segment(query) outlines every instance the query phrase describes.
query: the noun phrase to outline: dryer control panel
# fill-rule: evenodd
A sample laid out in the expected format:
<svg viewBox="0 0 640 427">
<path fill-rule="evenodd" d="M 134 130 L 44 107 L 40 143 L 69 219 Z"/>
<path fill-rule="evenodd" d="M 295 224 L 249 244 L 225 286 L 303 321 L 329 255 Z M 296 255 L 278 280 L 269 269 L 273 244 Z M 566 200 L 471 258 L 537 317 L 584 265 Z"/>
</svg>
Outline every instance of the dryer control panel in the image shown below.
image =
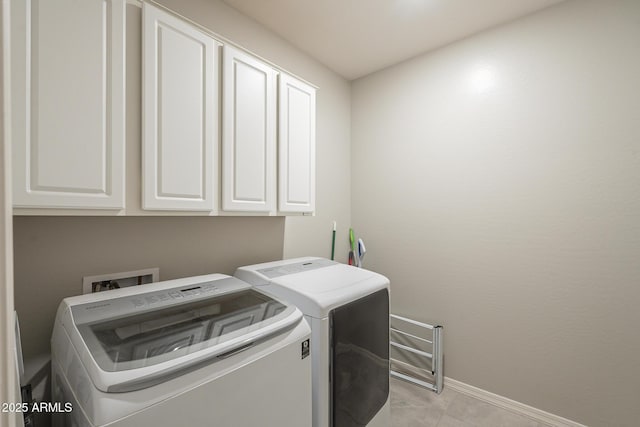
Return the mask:
<svg viewBox="0 0 640 427">
<path fill-rule="evenodd" d="M 314 260 L 299 262 L 290 264 L 280 265 L 274 267 L 270 267 L 257 270 L 260 273 L 270 279 L 273 279 L 279 277 L 327 267 L 338 264 L 337 262 L 324 259 L 314 259 Z"/>
</svg>

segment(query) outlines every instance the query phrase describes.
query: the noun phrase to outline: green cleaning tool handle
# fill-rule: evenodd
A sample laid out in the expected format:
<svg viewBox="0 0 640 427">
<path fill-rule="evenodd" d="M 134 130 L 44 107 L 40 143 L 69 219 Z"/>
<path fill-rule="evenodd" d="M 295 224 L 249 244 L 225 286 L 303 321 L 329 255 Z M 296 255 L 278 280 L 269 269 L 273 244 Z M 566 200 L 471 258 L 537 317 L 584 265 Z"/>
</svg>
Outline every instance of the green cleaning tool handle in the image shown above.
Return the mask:
<svg viewBox="0 0 640 427">
<path fill-rule="evenodd" d="M 349 233 L 350 242 L 351 246 L 351 250 L 355 253 L 356 250 L 355 243 L 354 233 L 352 228 L 350 228 Z"/>
</svg>

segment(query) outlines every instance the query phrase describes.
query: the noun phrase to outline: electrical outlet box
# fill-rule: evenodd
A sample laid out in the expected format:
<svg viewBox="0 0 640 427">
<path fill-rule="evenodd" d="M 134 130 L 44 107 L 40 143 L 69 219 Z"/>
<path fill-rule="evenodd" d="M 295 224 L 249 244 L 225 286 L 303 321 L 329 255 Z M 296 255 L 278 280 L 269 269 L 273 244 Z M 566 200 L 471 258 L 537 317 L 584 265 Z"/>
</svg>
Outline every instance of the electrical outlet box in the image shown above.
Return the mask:
<svg viewBox="0 0 640 427">
<path fill-rule="evenodd" d="M 87 276 L 83 277 L 83 294 L 98 292 L 150 283 L 159 281 L 159 267 L 134 271 L 114 273 L 94 276 Z"/>
</svg>

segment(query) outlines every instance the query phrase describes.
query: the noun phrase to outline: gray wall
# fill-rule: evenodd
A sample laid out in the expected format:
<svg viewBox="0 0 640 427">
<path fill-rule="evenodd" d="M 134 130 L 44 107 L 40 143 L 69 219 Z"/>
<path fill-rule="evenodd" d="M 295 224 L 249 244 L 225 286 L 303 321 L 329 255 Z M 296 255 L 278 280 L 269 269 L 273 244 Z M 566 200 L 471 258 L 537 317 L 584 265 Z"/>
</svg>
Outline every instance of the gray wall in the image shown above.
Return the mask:
<svg viewBox="0 0 640 427">
<path fill-rule="evenodd" d="M 48 350 L 54 313 L 61 298 L 81 293 L 81 276 L 159 266 L 162 279 L 216 272 L 231 274 L 235 267 L 251 263 L 307 255 L 330 256 L 332 221 L 337 220 L 341 239 L 336 246 L 336 257 L 346 260 L 348 246 L 346 231 L 350 225 L 350 83 L 261 26 L 218 0 L 162 0 L 162 4 L 311 82 L 319 87 L 317 95 L 317 208 L 315 216 L 278 218 L 242 217 L 67 217 L 51 216 L 15 217 L 15 281 L 16 307 L 22 320 L 23 343 L 26 357 Z M 140 58 L 140 42 L 141 14 L 139 6 L 127 5 L 127 182 L 126 195 L 127 207 L 133 215 L 143 214 L 140 208 L 141 109 Z"/>
<path fill-rule="evenodd" d="M 640 419 L 640 309 L 640 14 L 640 2 L 582 0 L 568 2 L 355 81 L 352 90 L 352 213 L 355 227 L 365 236 L 368 253 L 365 265 L 390 277 L 392 285 L 392 309 L 397 313 L 445 326 L 445 374 L 449 377 L 591 426 L 637 426 Z"/>
</svg>

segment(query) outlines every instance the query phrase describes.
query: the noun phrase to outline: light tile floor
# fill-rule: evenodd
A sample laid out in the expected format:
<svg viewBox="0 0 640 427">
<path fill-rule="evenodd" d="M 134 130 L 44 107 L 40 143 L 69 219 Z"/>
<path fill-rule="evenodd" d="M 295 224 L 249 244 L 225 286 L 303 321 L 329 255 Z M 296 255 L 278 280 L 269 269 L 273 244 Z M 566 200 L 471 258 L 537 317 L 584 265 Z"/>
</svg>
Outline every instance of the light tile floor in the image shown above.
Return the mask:
<svg viewBox="0 0 640 427">
<path fill-rule="evenodd" d="M 444 386 L 442 393 L 438 395 L 431 391 L 397 379 L 391 378 L 391 411 L 392 427 L 545 427 L 545 425 L 495 406 L 452 390 Z"/>
</svg>

